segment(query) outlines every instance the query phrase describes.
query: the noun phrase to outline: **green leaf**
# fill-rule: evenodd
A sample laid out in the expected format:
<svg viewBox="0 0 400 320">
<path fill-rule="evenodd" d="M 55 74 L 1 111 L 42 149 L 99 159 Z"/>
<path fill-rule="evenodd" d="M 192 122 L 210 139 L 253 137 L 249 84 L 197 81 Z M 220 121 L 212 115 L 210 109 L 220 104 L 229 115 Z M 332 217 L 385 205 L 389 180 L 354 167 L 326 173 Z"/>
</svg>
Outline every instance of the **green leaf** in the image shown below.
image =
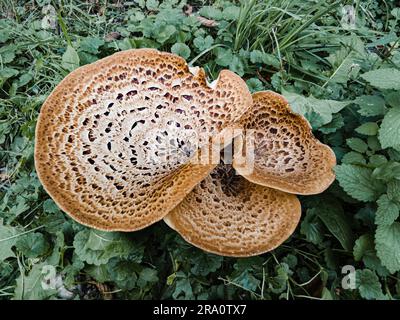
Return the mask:
<svg viewBox="0 0 400 320">
<path fill-rule="evenodd" d="M 49 249 L 49 244 L 45 238 L 42 233 L 30 233 L 23 236 L 19 237 L 16 243 L 17 249 L 23 253 L 26 257 L 31 258 L 35 258 L 39 256 L 44 255 Z"/>
<path fill-rule="evenodd" d="M 195 256 L 190 262 L 194 265 L 191 269 L 191 271 L 194 275 L 198 275 L 205 276 L 212 272 L 214 272 L 220 268 L 223 260 L 224 259 L 220 256 L 215 255 L 206 253 L 199 253 L 201 254 Z"/>
<path fill-rule="evenodd" d="M 391 147 L 395 149 L 400 149 L 400 108 L 391 108 L 388 113 L 384 116 L 379 132 L 379 139 L 383 148 Z"/>
<path fill-rule="evenodd" d="M 369 164 L 375 167 L 378 167 L 383 165 L 388 162 L 385 156 L 383 155 L 375 154 L 369 157 Z"/>
<path fill-rule="evenodd" d="M 213 45 L 214 39 L 209 35 L 204 38 L 202 37 L 196 37 L 193 42 L 194 46 L 200 50 L 198 51 L 203 51 L 207 49 Z"/>
<path fill-rule="evenodd" d="M 186 44 L 182 43 L 175 43 L 171 48 L 171 52 L 180 56 L 184 58 L 185 59 L 189 58 L 191 52 L 189 47 Z"/>
<path fill-rule="evenodd" d="M 380 89 L 389 89 L 400 90 L 400 71 L 396 69 L 392 68 L 383 68 L 381 69 L 375 70 L 367 72 L 361 75 L 362 78 L 367 81 L 373 86 Z"/>
<path fill-rule="evenodd" d="M 398 162 L 389 161 L 381 165 L 373 170 L 373 172 L 372 177 L 376 179 L 383 180 L 388 182 L 394 178 L 396 179 L 400 179 L 400 163 Z"/>
<path fill-rule="evenodd" d="M 218 9 L 212 6 L 203 6 L 199 11 L 199 13 L 200 15 L 209 19 L 217 20 L 221 20 L 223 17 L 222 12 Z"/>
<path fill-rule="evenodd" d="M 258 91 L 262 91 L 264 87 L 263 86 L 262 82 L 259 79 L 255 78 L 251 78 L 247 80 L 246 83 L 251 93 L 257 92 Z"/>
<path fill-rule="evenodd" d="M 374 122 L 366 122 L 355 129 L 355 131 L 359 133 L 364 135 L 373 136 L 377 134 L 378 132 L 379 126 Z"/>
<path fill-rule="evenodd" d="M 350 138 L 346 140 L 347 145 L 352 149 L 360 153 L 364 153 L 367 151 L 368 147 L 367 143 L 366 143 L 362 140 L 359 138 Z"/>
<path fill-rule="evenodd" d="M 229 67 L 232 71 L 236 73 L 240 76 L 243 76 L 245 72 L 245 67 L 243 63 L 243 60 L 238 56 L 233 56 L 233 57 L 229 65 Z"/>
<path fill-rule="evenodd" d="M 359 261 L 367 254 L 371 252 L 374 254 L 375 253 L 374 246 L 374 239 L 372 235 L 368 234 L 365 234 L 361 236 L 355 241 L 354 249 L 353 247 L 353 253 L 355 261 Z"/>
<path fill-rule="evenodd" d="M 90 53 L 95 55 L 99 53 L 99 49 L 105 42 L 104 40 L 98 37 L 88 37 L 81 40 L 81 41 L 79 45 L 80 50 Z"/>
<path fill-rule="evenodd" d="M 323 226 L 316 214 L 315 210 L 311 209 L 309 209 L 306 213 L 305 219 L 303 220 L 301 224 L 300 233 L 306 237 L 306 240 L 314 244 L 319 244 L 322 242 L 323 238 Z"/>
<path fill-rule="evenodd" d="M 392 273 L 396 272 L 400 270 L 400 222 L 395 222 L 391 225 L 381 225 L 377 228 L 375 236 L 375 242 L 376 246 L 377 254 L 383 265 Z"/>
<path fill-rule="evenodd" d="M 340 204 L 335 201 L 330 201 L 321 201 L 317 208 L 312 209 L 310 210 L 315 210 L 315 214 L 321 219 L 327 228 L 336 238 L 340 243 L 345 250 L 350 251 L 352 250 L 354 241 L 354 237 L 352 232 L 348 218 L 346 217 Z"/>
<path fill-rule="evenodd" d="M 14 253 L 11 249 L 15 244 L 17 240 L 16 236 L 17 232 L 16 228 L 10 226 L 4 225 L 2 219 L 0 219 L 0 262 L 1 262 L 10 257 L 15 257 Z"/>
<path fill-rule="evenodd" d="M 366 164 L 366 161 L 363 155 L 357 152 L 351 151 L 344 155 L 341 161 L 345 164 L 359 164 L 363 165 Z"/>
<path fill-rule="evenodd" d="M 368 269 L 362 270 L 357 270 L 356 275 L 356 284 L 360 293 L 361 297 L 368 300 L 375 299 L 381 299 L 384 297 L 379 279 L 376 274 L 372 271 Z"/>
<path fill-rule="evenodd" d="M 339 113 L 332 115 L 332 120 L 331 122 L 320 127 L 318 130 L 325 134 L 333 133 L 344 126 L 344 120 L 341 114 Z"/>
<path fill-rule="evenodd" d="M 154 283 L 158 282 L 159 278 L 158 280 L 157 272 L 155 269 L 147 268 L 143 268 L 139 274 L 138 278 L 137 283 L 139 287 L 143 288 L 149 284 L 150 283 Z"/>
<path fill-rule="evenodd" d="M 374 95 L 363 95 L 359 97 L 358 97 L 353 101 L 361 107 L 358 110 L 359 113 L 364 116 L 374 116 L 381 115 L 385 114 L 385 101 L 382 97 Z"/>
<path fill-rule="evenodd" d="M 176 273 L 176 278 L 175 289 L 172 295 L 174 299 L 180 298 L 187 299 L 193 299 L 193 292 L 191 284 L 189 278 L 181 271 L 180 271 Z"/>
<path fill-rule="evenodd" d="M 392 180 L 388 182 L 387 187 L 387 194 L 389 198 L 390 199 L 399 203 L 400 203 L 400 180 Z"/>
<path fill-rule="evenodd" d="M 379 225 L 391 225 L 399 216 L 399 208 L 398 204 L 390 199 L 387 194 L 383 194 L 377 201 L 378 208 L 376 214 L 375 223 Z"/>
<path fill-rule="evenodd" d="M 349 195 L 358 200 L 367 202 L 368 201 L 375 201 L 383 192 L 385 187 L 383 183 L 376 179 L 372 178 L 372 169 L 367 168 L 354 165 L 342 164 L 343 165 L 336 166 L 335 169 L 337 179 L 340 185 Z"/>
<path fill-rule="evenodd" d="M 21 300 L 43 300 L 56 295 L 57 291 L 54 287 L 54 289 L 49 286 L 43 286 L 43 284 L 46 284 L 47 277 L 51 275 L 46 270 L 46 264 L 35 264 L 32 268 L 27 275 L 22 274 L 18 277 L 16 281 L 16 285 L 14 293 L 14 299 Z"/>
<path fill-rule="evenodd" d="M 128 258 L 131 252 L 135 250 L 134 244 L 128 239 L 127 235 L 115 232 L 104 232 L 90 229 L 86 229 L 76 233 L 73 244 L 76 253 L 82 261 L 92 264 L 98 265 L 107 263 L 112 257 Z"/>
<path fill-rule="evenodd" d="M 333 118 L 333 114 L 337 113 L 353 101 L 346 101 L 324 100 L 318 99 L 312 96 L 307 98 L 299 94 L 282 90 L 282 93 L 289 103 L 293 111 L 307 117 L 314 129 L 322 126 L 331 122 Z M 319 117 L 316 119 L 312 119 L 311 116 L 313 113 Z"/>
<path fill-rule="evenodd" d="M 357 53 L 354 51 L 349 51 L 347 48 L 343 47 L 331 55 L 327 59 L 331 64 L 333 68 L 329 81 L 332 82 L 344 84 L 349 80 L 350 80 L 351 76 L 356 77 L 361 67 L 356 63 L 355 64 Z"/>
<path fill-rule="evenodd" d="M 65 52 L 62 57 L 62 62 L 61 64 L 63 68 L 69 71 L 72 71 L 79 67 L 79 61 L 80 63 L 79 57 L 76 51 L 72 46 L 68 46 Z"/>
<path fill-rule="evenodd" d="M 240 7 L 234 6 L 228 6 L 223 9 L 223 18 L 227 20 L 234 20 L 238 19 L 240 12 Z"/>
<path fill-rule="evenodd" d="M 230 49 L 218 48 L 216 48 L 216 53 L 217 57 L 215 61 L 216 63 L 217 64 L 221 66 L 226 67 L 231 63 L 233 56 L 233 55 Z"/>
</svg>

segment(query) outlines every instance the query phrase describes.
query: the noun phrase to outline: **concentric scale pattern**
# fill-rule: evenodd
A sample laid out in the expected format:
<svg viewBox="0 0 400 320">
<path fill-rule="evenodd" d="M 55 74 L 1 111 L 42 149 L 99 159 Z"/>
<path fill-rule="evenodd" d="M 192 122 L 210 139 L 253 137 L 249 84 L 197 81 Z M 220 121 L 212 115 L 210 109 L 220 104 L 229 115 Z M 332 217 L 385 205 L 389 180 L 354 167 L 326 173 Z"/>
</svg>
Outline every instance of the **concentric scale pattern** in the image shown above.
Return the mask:
<svg viewBox="0 0 400 320">
<path fill-rule="evenodd" d="M 254 184 L 237 174 L 231 165 L 220 164 L 212 171 L 210 175 L 197 186 L 193 190 L 171 213 L 164 218 L 167 224 L 180 233 L 185 240 L 202 249 L 210 252 L 226 256 L 253 256 L 274 249 L 289 237 L 295 229 L 299 221 L 301 213 L 300 203 L 296 196 L 266 187 Z"/>
<path fill-rule="evenodd" d="M 246 142 L 242 138 L 242 163 L 234 162 L 235 169 L 250 181 L 273 188 L 296 194 L 313 194 L 323 192 L 333 181 L 335 176 L 333 171 L 336 161 L 333 151 L 314 137 L 310 126 L 306 119 L 299 115 L 292 112 L 288 103 L 282 95 L 269 91 L 253 93 L 253 107 L 241 118 L 241 123 L 244 129 L 247 139 L 254 139 L 254 154 L 246 152 Z M 247 173 L 244 167 L 249 161 L 253 159 L 253 172 Z"/>
<path fill-rule="evenodd" d="M 37 127 L 35 153 L 36 168 L 44 187 L 61 208 L 81 223 L 104 230 L 137 230 L 163 218 L 171 209 L 177 205 L 192 188 L 210 172 L 215 165 L 200 165 L 189 162 L 198 153 L 199 148 L 206 146 L 209 140 L 234 124 L 251 104 L 251 97 L 243 80 L 230 71 L 222 71 L 214 86 L 208 86 L 202 68 L 191 72 L 183 58 L 149 49 L 141 49 L 121 52 L 90 65 L 79 68 L 66 77 L 55 89 L 42 107 Z"/>
</svg>

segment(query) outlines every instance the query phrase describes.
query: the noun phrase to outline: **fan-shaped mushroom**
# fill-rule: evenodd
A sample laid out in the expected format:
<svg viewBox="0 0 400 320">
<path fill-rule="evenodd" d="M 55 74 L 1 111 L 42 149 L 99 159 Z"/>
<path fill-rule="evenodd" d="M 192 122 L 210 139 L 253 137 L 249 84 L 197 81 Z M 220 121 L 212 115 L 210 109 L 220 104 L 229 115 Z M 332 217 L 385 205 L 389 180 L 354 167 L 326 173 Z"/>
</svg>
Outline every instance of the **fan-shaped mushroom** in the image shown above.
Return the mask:
<svg viewBox="0 0 400 320">
<path fill-rule="evenodd" d="M 55 88 L 42 107 L 36 130 L 35 163 L 38 175 L 48 193 L 65 212 L 81 223 L 98 229 L 128 231 L 141 229 L 161 219 L 184 198 L 187 193 L 214 168 L 216 164 L 194 164 L 190 162 L 200 148 L 207 146 L 210 138 L 222 133 L 236 122 L 251 104 L 251 96 L 243 80 L 232 72 L 223 70 L 213 87 L 207 84 L 203 69 L 190 70 L 183 58 L 151 49 L 140 49 L 121 52 L 73 71 Z"/>
<path fill-rule="evenodd" d="M 295 195 L 283 192 L 259 185 L 253 184 L 241 176 L 237 175 L 231 165 L 220 164 L 198 185 L 192 191 L 164 220 L 170 227 L 174 229 L 188 242 L 206 251 L 226 256 L 250 256 L 260 254 L 271 250 L 277 247 L 293 233 L 299 221 L 301 213 L 300 203 Z"/>
<path fill-rule="evenodd" d="M 329 147 L 319 142 L 313 135 L 307 120 L 301 116 L 293 113 L 285 99 L 277 93 L 267 91 L 253 94 L 253 106 L 242 117 L 239 122 L 244 131 L 242 135 L 235 138 L 232 167 L 220 164 L 163 220 L 189 242 L 207 251 L 226 256 L 247 256 L 259 254 L 274 249 L 291 235 L 299 221 L 301 213 L 300 203 L 294 194 L 312 194 L 322 192 L 334 181 L 334 174 L 332 169 L 336 162 L 335 155 Z M 235 169 L 240 175 L 235 175 Z"/>
<path fill-rule="evenodd" d="M 233 167 L 249 181 L 291 193 L 306 195 L 319 193 L 325 190 L 335 179 L 333 168 L 337 162 L 333 152 L 328 146 L 323 144 L 313 136 L 310 125 L 305 118 L 292 112 L 288 103 L 283 96 L 271 91 L 253 93 L 253 105 L 240 120 L 244 131 L 244 136 L 253 129 L 254 149 L 254 154 L 246 153 L 246 149 L 242 148 L 243 158 L 234 159 Z M 254 161 L 252 172 L 247 172 L 246 166 L 248 161 Z M 241 145 L 245 146 L 244 137 L 238 137 Z"/>
</svg>

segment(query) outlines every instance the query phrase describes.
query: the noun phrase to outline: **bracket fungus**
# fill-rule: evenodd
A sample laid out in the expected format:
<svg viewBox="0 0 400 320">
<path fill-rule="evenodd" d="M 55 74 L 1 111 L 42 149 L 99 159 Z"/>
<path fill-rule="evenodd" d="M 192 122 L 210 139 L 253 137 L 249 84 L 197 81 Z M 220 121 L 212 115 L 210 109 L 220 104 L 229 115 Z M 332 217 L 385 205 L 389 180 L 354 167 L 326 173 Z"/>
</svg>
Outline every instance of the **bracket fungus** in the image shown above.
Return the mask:
<svg viewBox="0 0 400 320">
<path fill-rule="evenodd" d="M 55 88 L 42 107 L 36 128 L 35 145 L 35 164 L 39 178 L 47 192 L 64 211 L 80 223 L 98 229 L 112 231 L 132 231 L 141 229 L 162 219 L 190 243 L 207 251 L 226 256 L 248 256 L 260 254 L 276 248 L 294 232 L 301 215 L 300 202 L 295 194 L 314 194 L 324 191 L 334 180 L 333 167 L 337 161 L 331 149 L 315 138 L 306 119 L 292 112 L 286 100 L 278 94 L 268 91 L 250 94 L 244 81 L 231 71 L 223 70 L 216 81 L 208 85 L 204 70 L 200 68 L 189 68 L 184 59 L 172 54 L 150 49 L 125 50 L 73 71 Z M 210 151 L 218 153 L 229 144 L 234 146 L 233 163 L 227 164 L 209 156 Z M 251 149 L 246 146 L 249 135 L 254 143 Z M 252 171 L 247 170 L 250 162 Z"/>
<path fill-rule="evenodd" d="M 248 256 L 257 255 L 274 249 L 287 239 L 294 231 L 300 219 L 301 211 L 300 203 L 295 194 L 313 194 L 322 192 L 334 181 L 333 167 L 337 161 L 333 151 L 314 137 L 310 126 L 305 118 L 292 112 L 286 100 L 279 94 L 269 91 L 253 93 L 253 106 L 241 117 L 240 126 L 244 129 L 242 135 L 235 138 L 232 166 L 221 164 L 212 171 L 210 175 L 197 186 L 193 190 L 164 220 L 171 228 L 175 230 L 188 242 L 206 251 L 225 256 Z M 247 138 L 254 143 L 251 149 L 247 148 Z"/>
<path fill-rule="evenodd" d="M 336 163 L 336 157 L 332 150 L 314 137 L 308 121 L 302 116 L 293 112 L 284 97 L 272 91 L 264 91 L 253 94 L 253 106 L 241 119 L 241 126 L 246 137 L 246 131 L 253 130 L 254 153 L 247 153 L 246 148 L 242 147 L 241 162 L 233 160 L 233 166 L 239 173 L 252 182 L 291 193 L 306 195 L 321 193 L 335 180 L 333 169 Z M 246 172 L 246 161 L 242 160 L 251 158 L 253 169 L 251 173 Z M 240 143 L 244 147 L 243 138 L 239 137 Z"/>
<path fill-rule="evenodd" d="M 233 125 L 251 105 L 252 99 L 244 81 L 231 71 L 223 70 L 213 86 L 208 86 L 203 69 L 190 70 L 184 59 L 175 55 L 151 49 L 137 49 L 124 51 L 77 69 L 71 73 L 55 88 L 42 107 L 37 124 L 35 142 L 35 164 L 38 175 L 45 189 L 57 204 L 74 219 L 85 225 L 104 230 L 115 231 L 131 231 L 140 229 L 160 220 L 182 200 L 217 164 L 193 164 L 190 160 L 214 138 Z"/>
<path fill-rule="evenodd" d="M 164 220 L 170 227 L 178 232 L 188 242 L 206 251 L 225 256 L 248 256 L 257 255 L 274 249 L 290 236 L 294 231 L 299 221 L 301 213 L 300 203 L 295 195 L 283 192 L 252 183 L 236 173 L 230 164 L 220 164 L 212 171 L 208 177 L 195 187 L 192 191 Z"/>
</svg>

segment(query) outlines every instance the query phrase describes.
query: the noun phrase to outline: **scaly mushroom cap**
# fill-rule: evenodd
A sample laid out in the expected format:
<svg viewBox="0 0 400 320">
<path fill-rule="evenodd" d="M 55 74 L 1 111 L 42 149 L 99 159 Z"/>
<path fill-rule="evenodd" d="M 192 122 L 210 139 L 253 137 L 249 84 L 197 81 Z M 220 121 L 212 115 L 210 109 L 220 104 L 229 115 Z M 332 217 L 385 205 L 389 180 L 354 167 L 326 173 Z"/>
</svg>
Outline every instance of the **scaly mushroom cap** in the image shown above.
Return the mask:
<svg viewBox="0 0 400 320">
<path fill-rule="evenodd" d="M 244 139 L 240 137 L 242 147 L 242 160 L 235 159 L 233 165 L 237 172 L 252 182 L 291 193 L 306 195 L 319 193 L 325 190 L 335 179 L 333 168 L 337 162 L 333 152 L 328 146 L 323 144 L 314 137 L 310 126 L 306 119 L 300 115 L 293 113 L 284 97 L 271 91 L 253 93 L 253 105 L 240 120 L 246 135 L 250 129 L 254 131 L 254 153 L 247 155 Z M 254 166 L 252 172 L 245 168 L 246 161 L 243 161 L 246 157 L 252 161 Z"/>
<path fill-rule="evenodd" d="M 188 242 L 206 251 L 221 255 L 241 257 L 257 255 L 274 249 L 287 239 L 294 231 L 299 221 L 301 213 L 300 203 L 295 195 L 286 193 L 259 185 L 253 184 L 241 176 L 235 174 L 235 170 L 230 165 L 220 164 L 213 170 L 209 176 L 198 185 L 191 192 L 164 220 L 170 227 L 174 229 Z"/>
<path fill-rule="evenodd" d="M 184 198 L 187 193 L 216 166 L 211 164 L 202 165 L 189 162 L 208 141 L 228 128 L 242 115 L 251 104 L 251 96 L 243 80 L 232 72 L 223 70 L 213 87 L 207 84 L 204 71 L 198 68 L 192 72 L 183 59 L 175 55 L 151 49 L 140 49 L 121 52 L 73 71 L 55 88 L 42 107 L 36 130 L 35 163 L 38 175 L 46 190 L 63 210 L 80 223 L 102 230 L 131 231 L 143 228 L 161 219 Z"/>
</svg>

